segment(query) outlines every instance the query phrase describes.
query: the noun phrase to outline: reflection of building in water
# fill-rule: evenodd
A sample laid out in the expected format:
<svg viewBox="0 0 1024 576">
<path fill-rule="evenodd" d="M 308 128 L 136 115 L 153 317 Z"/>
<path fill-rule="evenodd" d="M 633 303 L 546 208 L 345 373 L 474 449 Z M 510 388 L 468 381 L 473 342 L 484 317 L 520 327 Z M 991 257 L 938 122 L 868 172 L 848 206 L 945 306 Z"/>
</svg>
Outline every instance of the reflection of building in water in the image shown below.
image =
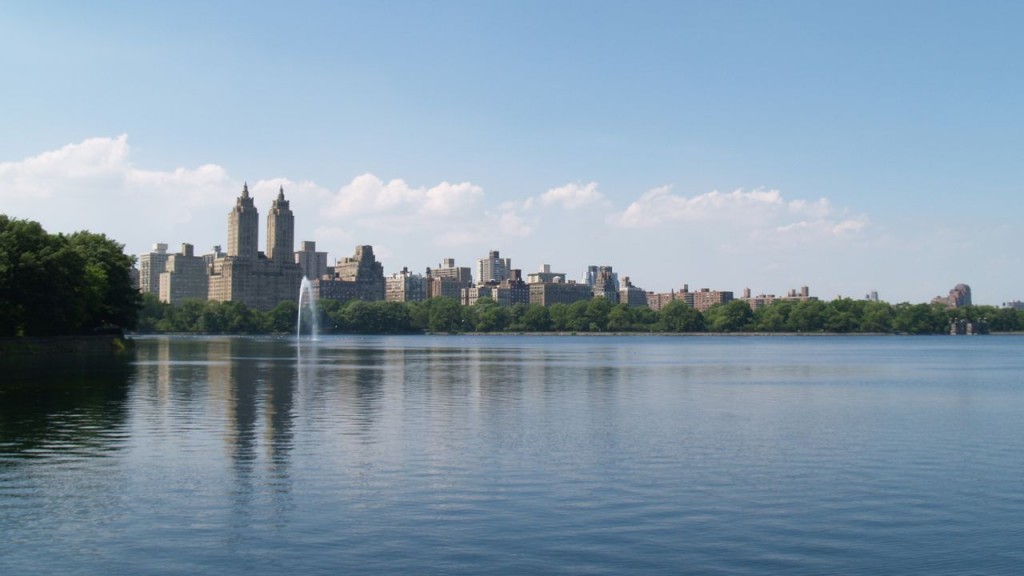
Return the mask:
<svg viewBox="0 0 1024 576">
<path fill-rule="evenodd" d="M 280 475 L 286 475 L 289 456 L 293 441 L 293 424 L 294 396 L 296 388 L 296 367 L 282 359 L 274 359 L 265 376 L 269 383 L 269 388 L 264 405 L 264 436 L 270 467 Z"/>
</svg>

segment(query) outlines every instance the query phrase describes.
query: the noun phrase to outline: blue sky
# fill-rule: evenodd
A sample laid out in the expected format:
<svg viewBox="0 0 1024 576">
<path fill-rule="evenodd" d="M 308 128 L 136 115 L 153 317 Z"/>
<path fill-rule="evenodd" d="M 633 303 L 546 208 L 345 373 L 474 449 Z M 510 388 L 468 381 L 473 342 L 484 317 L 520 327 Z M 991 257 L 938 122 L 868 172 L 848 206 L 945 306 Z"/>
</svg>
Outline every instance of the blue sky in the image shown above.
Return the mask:
<svg viewBox="0 0 1024 576">
<path fill-rule="evenodd" d="M 994 304 L 1024 297 L 1021 257 L 1024 43 L 1018 29 L 1024 6 L 1010 2 L 416 2 L 135 2 L 12 2 L 0 7 L 0 60 L 5 78 L 0 103 L 0 212 L 40 221 L 51 231 L 103 231 L 137 254 L 156 242 L 193 243 L 199 252 L 226 241 L 226 215 L 247 180 L 263 216 L 282 185 L 296 215 L 297 241 L 313 240 L 334 259 L 352 254 L 355 244 L 373 244 L 387 272 L 433 266 L 448 256 L 467 266 L 496 249 L 527 273 L 546 263 L 577 278 L 587 264 L 608 264 L 644 289 L 702 288 L 777 294 L 807 284 L 818 297 L 861 296 L 874 289 L 887 301 L 925 301 L 961 282 L 971 284 L 976 302 Z"/>
</svg>

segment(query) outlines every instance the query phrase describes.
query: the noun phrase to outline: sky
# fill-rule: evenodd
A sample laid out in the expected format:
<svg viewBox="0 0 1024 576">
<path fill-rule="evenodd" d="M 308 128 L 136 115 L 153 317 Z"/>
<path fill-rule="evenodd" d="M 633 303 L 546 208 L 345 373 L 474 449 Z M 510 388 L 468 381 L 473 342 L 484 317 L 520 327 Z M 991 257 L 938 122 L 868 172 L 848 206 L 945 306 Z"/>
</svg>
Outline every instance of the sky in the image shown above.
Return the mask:
<svg viewBox="0 0 1024 576">
<path fill-rule="evenodd" d="M 697 288 L 779 294 L 806 285 L 816 297 L 861 297 L 873 290 L 886 302 L 925 302 L 962 282 L 971 285 L 975 303 L 999 305 L 1024 298 L 1021 240 L 1024 234 L 1024 38 L 1019 31 L 1024 5 L 1018 2 L 885 1 L 832 2 L 544 1 L 47 2 L 14 0 L 0 3 L 0 213 L 40 222 L 49 232 L 104 232 L 137 255 L 159 243 L 192 243 L 199 254 L 227 241 L 227 215 L 246 182 L 260 211 L 262 247 L 270 203 L 282 186 L 296 219 L 296 244 L 310 239 L 333 260 L 352 255 L 357 245 L 371 244 L 386 273 L 435 267 L 448 257 L 467 267 L 496 249 L 526 274 L 545 264 L 578 280 L 588 265 L 608 265 L 646 291 Z"/>
</svg>

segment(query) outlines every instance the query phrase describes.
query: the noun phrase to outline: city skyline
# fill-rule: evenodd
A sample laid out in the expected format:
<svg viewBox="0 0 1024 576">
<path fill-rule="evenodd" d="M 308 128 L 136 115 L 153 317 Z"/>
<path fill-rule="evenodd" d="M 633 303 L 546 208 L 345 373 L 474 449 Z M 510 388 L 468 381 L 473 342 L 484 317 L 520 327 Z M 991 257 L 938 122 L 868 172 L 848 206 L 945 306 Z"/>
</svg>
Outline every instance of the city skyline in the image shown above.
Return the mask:
<svg viewBox="0 0 1024 576">
<path fill-rule="evenodd" d="M 294 243 L 310 240 L 337 260 L 359 245 L 373 245 L 389 276 L 405 267 L 418 272 L 449 256 L 466 266 L 497 249 L 527 275 L 545 263 L 577 280 L 588 265 L 609 265 L 647 291 L 664 292 L 682 286 L 778 294 L 808 284 L 823 299 L 876 292 L 887 302 L 926 302 L 959 283 L 971 284 L 976 302 L 996 305 L 1021 298 L 1019 160 L 1024 116 L 1016 99 L 1023 51 L 1012 25 L 1024 9 L 1011 3 L 820 6 L 810 3 L 708 5 L 685 3 L 521 3 L 509 6 L 445 2 L 427 5 L 300 4 L 298 8 L 188 4 L 135 7 L 50 3 L 13 5 L 0 27 L 11 82 L 0 98 L 5 133 L 15 136 L 0 141 L 0 197 L 8 216 L 36 220 L 55 233 L 85 229 L 106 234 L 139 255 L 156 243 L 193 243 L 198 253 L 225 244 L 224 213 L 246 181 L 263 215 L 282 185 L 296 214 Z"/>
</svg>

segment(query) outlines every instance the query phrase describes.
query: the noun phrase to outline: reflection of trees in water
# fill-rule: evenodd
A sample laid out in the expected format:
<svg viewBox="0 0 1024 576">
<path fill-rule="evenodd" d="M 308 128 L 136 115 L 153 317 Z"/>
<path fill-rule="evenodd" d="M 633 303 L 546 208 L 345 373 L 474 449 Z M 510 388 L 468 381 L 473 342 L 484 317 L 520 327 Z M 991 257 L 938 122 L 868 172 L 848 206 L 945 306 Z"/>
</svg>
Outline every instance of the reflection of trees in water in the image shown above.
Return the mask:
<svg viewBox="0 0 1024 576">
<path fill-rule="evenodd" d="M 128 383 L 135 371 L 127 356 L 49 356 L 41 358 L 24 358 L 8 359 L 0 364 L 4 382 L 0 387 L 0 443 L 4 455 L 19 457 L 60 454 L 101 455 L 121 448 L 122 434 L 127 418 Z"/>
</svg>

